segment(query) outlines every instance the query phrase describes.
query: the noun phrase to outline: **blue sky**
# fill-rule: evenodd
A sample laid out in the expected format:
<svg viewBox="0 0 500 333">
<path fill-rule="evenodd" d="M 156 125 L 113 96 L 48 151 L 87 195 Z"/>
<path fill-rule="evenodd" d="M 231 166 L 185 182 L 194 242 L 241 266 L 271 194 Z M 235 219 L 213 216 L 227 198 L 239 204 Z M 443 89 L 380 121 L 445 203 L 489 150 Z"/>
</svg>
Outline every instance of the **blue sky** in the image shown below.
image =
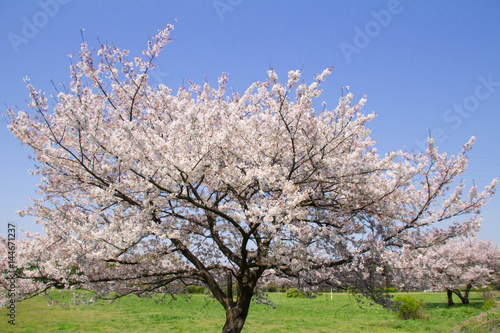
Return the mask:
<svg viewBox="0 0 500 333">
<path fill-rule="evenodd" d="M 302 69 L 303 78 L 309 81 L 326 67 L 334 66 L 333 73 L 322 86 L 325 92 L 321 98 L 330 108 L 336 105 L 343 86 L 349 86 L 357 100 L 367 94 L 366 112 L 376 112 L 377 118 L 368 125 L 381 153 L 395 149 L 421 150 L 430 130 L 441 150 L 456 153 L 473 134 L 477 137 L 466 179 L 483 187 L 500 174 L 500 19 L 500 1 L 490 1 L 292 1 L 209 0 L 205 1 L 100 1 L 52 0 L 31 1 L 1 0 L 0 5 L 0 99 L 3 116 L 8 108 L 16 105 L 25 110 L 28 94 L 22 77 L 29 76 L 36 88 L 51 93 L 55 91 L 50 81 L 69 83 L 69 54 L 77 54 L 81 41 L 80 29 L 84 29 L 84 38 L 91 47 L 99 47 L 97 39 L 114 42 L 119 48 L 129 49 L 133 57 L 146 47 L 147 38 L 177 19 L 171 42 L 160 56 L 153 80 L 175 90 L 188 79 L 201 84 L 205 79 L 214 84 L 222 72 L 229 73 L 229 85 L 241 93 L 255 80 L 265 80 L 271 66 L 284 81 L 289 69 Z M 3 117 L 0 129 L 0 233 L 5 234 L 8 222 L 13 222 L 25 230 L 42 231 L 29 217 L 21 218 L 14 213 L 28 205 L 39 181 L 26 172 L 34 167 L 28 149 L 20 145 L 6 127 L 6 121 Z M 484 224 L 478 238 L 494 240 L 500 246 L 500 196 L 495 196 L 483 210 Z"/>
</svg>

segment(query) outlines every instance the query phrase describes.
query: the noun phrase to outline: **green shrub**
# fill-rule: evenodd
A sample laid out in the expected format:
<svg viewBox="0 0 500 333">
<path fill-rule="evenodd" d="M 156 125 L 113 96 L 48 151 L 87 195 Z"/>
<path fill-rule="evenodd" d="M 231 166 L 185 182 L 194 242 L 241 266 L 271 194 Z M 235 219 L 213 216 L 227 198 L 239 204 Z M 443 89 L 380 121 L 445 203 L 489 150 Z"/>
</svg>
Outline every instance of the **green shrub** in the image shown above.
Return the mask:
<svg viewBox="0 0 500 333">
<path fill-rule="evenodd" d="M 481 309 L 484 311 L 488 310 L 496 306 L 496 302 L 492 299 L 488 299 L 488 301 L 487 299 Z"/>
<path fill-rule="evenodd" d="M 205 288 L 202 286 L 197 286 L 191 285 L 187 287 L 187 292 L 190 294 L 203 294 L 205 292 Z"/>
<path fill-rule="evenodd" d="M 375 291 L 383 291 L 385 293 L 393 293 L 397 292 L 396 288 L 392 287 L 389 287 L 385 288 L 382 289 L 380 288 L 375 288 Z"/>
<path fill-rule="evenodd" d="M 485 302 L 489 300 L 493 300 L 493 301 L 497 299 L 497 296 L 495 291 L 490 289 L 484 289 L 482 293 L 482 297 Z"/>
<path fill-rule="evenodd" d="M 286 297 L 293 298 L 315 298 L 316 296 L 314 293 L 314 292 L 308 290 L 308 291 L 303 292 L 301 291 L 296 288 L 291 288 L 286 290 Z"/>
<path fill-rule="evenodd" d="M 411 319 L 421 319 L 425 317 L 424 310 L 424 305 L 422 299 L 418 299 L 411 296 L 405 296 L 399 295 L 394 298 L 394 300 L 398 306 L 397 314 L 399 318 L 406 320 Z"/>
<path fill-rule="evenodd" d="M 278 287 L 278 286 L 274 284 L 270 284 L 265 287 L 265 290 L 268 292 L 277 292 L 279 288 Z"/>
<path fill-rule="evenodd" d="M 306 297 L 305 293 L 300 291 L 296 288 L 291 288 L 286 291 L 286 297 L 293 298 L 304 298 Z"/>
</svg>

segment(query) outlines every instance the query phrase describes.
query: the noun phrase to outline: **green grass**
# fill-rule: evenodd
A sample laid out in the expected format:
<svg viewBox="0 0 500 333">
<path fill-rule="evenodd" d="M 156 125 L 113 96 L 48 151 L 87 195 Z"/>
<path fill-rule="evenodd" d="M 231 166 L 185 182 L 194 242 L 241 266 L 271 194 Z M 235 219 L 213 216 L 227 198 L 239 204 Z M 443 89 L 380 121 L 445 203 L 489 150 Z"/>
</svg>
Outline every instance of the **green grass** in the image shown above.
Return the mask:
<svg viewBox="0 0 500 333">
<path fill-rule="evenodd" d="M 484 303 L 480 293 L 472 293 L 470 297 L 471 304 L 467 306 L 458 305 L 453 308 L 446 307 L 446 295 L 442 293 L 418 293 L 411 294 L 422 298 L 426 306 L 427 319 L 404 321 L 377 305 L 370 306 L 368 301 L 360 307 L 357 302 L 346 294 L 334 294 L 332 301 L 329 294 L 321 295 L 315 299 L 297 298 L 287 298 L 284 293 L 272 293 L 269 297 L 277 309 L 261 304 L 253 304 L 243 332 L 427 332 L 447 332 L 463 323 L 470 323 L 470 327 L 483 327 L 472 319 L 480 315 L 491 320 L 500 317 L 500 312 L 498 308 L 485 313 L 481 308 Z M 47 298 L 39 297 L 17 304 L 16 321 L 15 327 L 7 323 L 7 308 L 0 309 L 0 331 L 17 332 L 220 332 L 224 322 L 224 312 L 221 306 L 212 299 L 204 295 L 193 295 L 189 302 L 181 297 L 173 304 L 156 304 L 154 300 L 134 297 L 120 299 L 112 304 L 105 301 L 99 301 L 90 305 L 82 305 L 63 308 L 59 305 L 47 307 Z"/>
</svg>

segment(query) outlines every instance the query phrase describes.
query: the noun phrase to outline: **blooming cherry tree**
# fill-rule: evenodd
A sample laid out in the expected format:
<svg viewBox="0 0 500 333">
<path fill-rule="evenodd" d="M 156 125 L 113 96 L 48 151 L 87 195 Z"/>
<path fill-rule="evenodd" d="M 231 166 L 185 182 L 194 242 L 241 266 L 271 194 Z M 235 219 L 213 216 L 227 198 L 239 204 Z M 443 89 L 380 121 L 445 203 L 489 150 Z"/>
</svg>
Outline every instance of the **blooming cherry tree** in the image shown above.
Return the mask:
<svg viewBox="0 0 500 333">
<path fill-rule="evenodd" d="M 491 283 L 494 273 L 500 271 L 500 249 L 490 241 L 486 241 L 473 238 L 459 239 L 451 239 L 442 245 L 429 248 L 420 256 L 416 260 L 417 265 L 415 271 L 416 277 L 434 289 L 446 289 L 448 298 L 448 306 L 454 306 L 452 295 L 455 294 L 459 297 L 463 304 L 469 304 L 468 296 L 472 286 L 481 287 Z M 464 294 L 459 290 L 465 287 Z"/>
<path fill-rule="evenodd" d="M 168 42 L 172 26 L 168 26 L 150 41 L 142 56 L 129 61 L 127 52 L 107 44 L 101 45 L 96 57 L 85 43 L 71 69 L 71 85 L 55 97 L 55 105 L 51 105 L 43 93 L 28 84 L 33 112 L 10 111 L 9 129 L 21 142 L 32 148 L 38 168 L 34 173 L 41 177 L 40 196 L 22 214 L 34 215 L 45 231 L 45 235 L 30 235 L 30 241 L 18 241 L 18 269 L 20 298 L 37 294 L 51 288 L 84 288 L 94 291 L 97 298 L 113 298 L 131 294 L 172 293 L 193 282 L 205 284 L 225 310 L 224 332 L 241 332 L 259 279 L 270 273 L 312 286 L 326 283 L 370 296 L 378 302 L 387 301 L 375 292 L 384 279 L 384 262 L 390 253 L 404 248 L 425 247 L 461 235 L 470 235 L 480 227 L 479 210 L 493 193 L 497 180 L 480 193 L 474 186 L 466 194 L 463 182 L 452 188 L 454 180 L 466 170 L 472 138 L 457 155 L 439 154 L 431 140 L 425 155 L 396 151 L 380 156 L 365 126 L 375 115 L 360 113 L 366 99 L 355 102 L 352 92 L 346 91 L 336 108 L 319 112 L 312 107 L 313 101 L 321 95 L 320 84 L 332 72 L 329 68 L 316 76 L 310 85 L 300 81 L 300 71 L 289 71 L 287 83 L 279 83 L 276 71 L 270 70 L 266 81 L 253 83 L 243 94 L 226 94 L 227 74 L 220 76 L 217 88 L 193 83 L 174 92 L 164 85 L 149 86 L 148 79 L 158 53 Z M 465 222 L 441 223 L 463 215 L 470 216 Z"/>
</svg>

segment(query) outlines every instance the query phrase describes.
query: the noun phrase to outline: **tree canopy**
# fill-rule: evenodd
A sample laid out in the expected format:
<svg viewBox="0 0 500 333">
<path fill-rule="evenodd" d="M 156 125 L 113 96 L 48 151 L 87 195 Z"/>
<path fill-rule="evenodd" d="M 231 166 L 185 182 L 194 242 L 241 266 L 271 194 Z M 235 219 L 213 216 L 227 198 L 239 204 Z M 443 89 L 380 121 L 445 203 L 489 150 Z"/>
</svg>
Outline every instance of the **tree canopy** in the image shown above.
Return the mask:
<svg viewBox="0 0 500 333">
<path fill-rule="evenodd" d="M 27 297 L 52 288 L 83 288 L 95 291 L 96 298 L 116 298 L 132 293 L 145 296 L 155 293 L 173 293 L 194 282 L 202 282 L 225 309 L 227 319 L 223 332 L 240 332 L 259 281 L 265 272 L 292 278 L 311 286 L 325 283 L 373 297 L 378 302 L 388 304 L 386 298 L 376 292 L 387 274 L 386 257 L 405 249 L 426 247 L 460 235 L 470 235 L 480 227 L 479 210 L 493 193 L 497 180 L 480 193 L 475 186 L 466 191 L 464 183 L 453 183 L 466 169 L 473 138 L 454 156 L 439 153 L 430 138 L 427 153 L 419 154 L 402 151 L 379 155 L 366 125 L 375 115 L 361 113 L 365 98 L 355 102 L 353 94 L 346 89 L 336 108 L 315 110 L 312 104 L 321 95 L 320 84 L 332 71 L 330 67 L 317 75 L 311 84 L 300 82 L 300 71 L 289 71 L 287 83 L 280 83 L 276 72 L 270 69 L 266 81 L 253 83 L 243 94 L 226 94 L 227 74 L 220 76 L 217 88 L 191 83 L 174 93 L 165 84 L 155 87 L 148 84 L 148 76 L 160 51 L 168 42 L 172 26 L 168 26 L 149 42 L 142 56 L 129 60 L 128 53 L 108 43 L 91 52 L 85 42 L 71 69 L 71 85 L 54 96 L 54 104 L 28 82 L 32 112 L 10 111 L 10 130 L 24 144 L 32 148 L 38 169 L 34 172 L 41 177 L 40 196 L 22 214 L 34 215 L 46 232 L 42 235 L 30 235 L 31 241 L 18 240 L 19 298 Z M 470 216 L 465 222 L 441 223 L 463 215 Z"/>
<path fill-rule="evenodd" d="M 500 249 L 493 244 L 493 242 L 481 240 L 474 238 L 455 238 L 449 240 L 444 244 L 434 246 L 428 249 L 422 250 L 413 262 L 413 276 L 420 280 L 430 288 L 439 290 L 446 289 L 448 293 L 448 305 L 453 306 L 452 294 L 456 294 L 465 305 L 469 303 L 468 295 L 472 287 L 483 287 L 491 283 L 495 273 L 500 271 Z"/>
</svg>

